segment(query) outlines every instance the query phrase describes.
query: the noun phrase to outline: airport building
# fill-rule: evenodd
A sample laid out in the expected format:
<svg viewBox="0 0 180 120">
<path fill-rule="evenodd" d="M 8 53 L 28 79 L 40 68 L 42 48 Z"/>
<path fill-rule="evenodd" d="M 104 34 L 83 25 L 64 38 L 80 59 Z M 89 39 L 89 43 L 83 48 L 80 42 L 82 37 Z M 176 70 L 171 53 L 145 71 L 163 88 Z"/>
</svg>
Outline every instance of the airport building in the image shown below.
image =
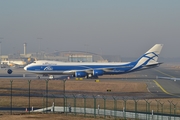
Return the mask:
<svg viewBox="0 0 180 120">
<path fill-rule="evenodd" d="M 26 65 L 36 60 L 49 60 L 67 62 L 108 62 L 107 60 L 103 59 L 104 58 L 100 55 L 92 53 L 85 52 L 81 51 L 82 52 L 76 51 L 64 51 L 60 52 L 48 53 L 43 52 L 39 53 L 22 54 L 4 55 L 0 56 L 1 60 L 1 66 L 7 66 L 5 65 L 12 66 L 21 66 L 21 67 Z"/>
<path fill-rule="evenodd" d="M 93 56 L 91 55 L 69 55 L 68 60 L 70 62 L 93 62 Z"/>
<path fill-rule="evenodd" d="M 62 51 L 60 52 L 56 52 L 48 54 L 45 54 L 43 57 L 43 59 L 50 60 L 57 60 L 67 62 L 94 62 L 107 61 L 103 59 L 103 57 L 97 54 L 93 53 L 86 52 L 80 51 Z M 37 58 L 38 60 L 38 57 Z"/>
<path fill-rule="evenodd" d="M 56 51 L 52 53 L 47 53 L 43 51 L 34 53 L 27 53 L 27 43 L 24 43 L 23 45 L 24 51 L 23 49 L 23 54 L 17 53 L 18 54 L 2 55 L 0 56 L 1 62 L 1 64 L 5 65 L 5 64 L 13 66 L 16 65 L 24 66 L 36 60 L 50 60 L 66 62 L 109 62 L 107 61 L 114 62 L 120 62 L 120 57 L 118 56 L 103 56 L 95 53 L 80 51 Z"/>
</svg>

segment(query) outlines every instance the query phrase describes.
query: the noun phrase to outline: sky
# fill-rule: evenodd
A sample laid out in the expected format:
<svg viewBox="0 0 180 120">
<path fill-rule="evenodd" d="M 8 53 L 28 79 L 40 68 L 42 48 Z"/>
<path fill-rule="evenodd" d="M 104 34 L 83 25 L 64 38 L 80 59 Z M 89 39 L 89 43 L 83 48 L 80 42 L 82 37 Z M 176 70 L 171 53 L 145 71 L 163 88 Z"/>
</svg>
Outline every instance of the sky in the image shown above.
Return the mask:
<svg viewBox="0 0 180 120">
<path fill-rule="evenodd" d="M 23 53 L 23 44 L 27 42 L 27 52 L 32 53 L 40 51 L 50 52 L 57 51 L 86 51 L 106 55 L 118 55 L 126 57 L 135 57 L 140 56 L 155 44 L 159 43 L 164 45 L 161 55 L 163 57 L 180 57 L 179 53 L 180 49 L 180 0 L 0 0 L 0 38 L 2 49 L 2 54 L 6 54 Z"/>
</svg>

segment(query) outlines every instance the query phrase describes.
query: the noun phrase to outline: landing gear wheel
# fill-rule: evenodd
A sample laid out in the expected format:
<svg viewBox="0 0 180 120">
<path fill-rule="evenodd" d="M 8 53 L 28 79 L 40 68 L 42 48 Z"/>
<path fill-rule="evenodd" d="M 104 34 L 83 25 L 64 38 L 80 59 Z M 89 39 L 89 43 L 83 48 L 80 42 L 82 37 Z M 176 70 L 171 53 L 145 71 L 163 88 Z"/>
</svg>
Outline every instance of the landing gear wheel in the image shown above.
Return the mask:
<svg viewBox="0 0 180 120">
<path fill-rule="evenodd" d="M 53 75 L 49 75 L 49 79 L 52 79 L 50 80 L 54 79 L 54 76 Z"/>
<path fill-rule="evenodd" d="M 94 76 L 91 74 L 89 74 L 85 77 L 87 77 L 87 79 L 92 78 Z"/>
</svg>

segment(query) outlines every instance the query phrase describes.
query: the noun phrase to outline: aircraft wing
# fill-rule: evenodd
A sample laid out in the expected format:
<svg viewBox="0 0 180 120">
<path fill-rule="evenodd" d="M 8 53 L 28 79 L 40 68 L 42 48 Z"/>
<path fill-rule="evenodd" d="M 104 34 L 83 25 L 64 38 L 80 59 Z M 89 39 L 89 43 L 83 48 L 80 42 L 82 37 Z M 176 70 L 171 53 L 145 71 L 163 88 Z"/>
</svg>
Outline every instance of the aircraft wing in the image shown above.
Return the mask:
<svg viewBox="0 0 180 120">
<path fill-rule="evenodd" d="M 105 72 L 111 71 L 115 69 L 116 68 L 100 68 L 98 69 L 93 69 L 79 70 L 75 70 L 65 71 L 62 73 L 71 74 L 72 74 L 76 72 L 80 72 L 93 73 L 93 70 L 103 70 Z"/>
</svg>

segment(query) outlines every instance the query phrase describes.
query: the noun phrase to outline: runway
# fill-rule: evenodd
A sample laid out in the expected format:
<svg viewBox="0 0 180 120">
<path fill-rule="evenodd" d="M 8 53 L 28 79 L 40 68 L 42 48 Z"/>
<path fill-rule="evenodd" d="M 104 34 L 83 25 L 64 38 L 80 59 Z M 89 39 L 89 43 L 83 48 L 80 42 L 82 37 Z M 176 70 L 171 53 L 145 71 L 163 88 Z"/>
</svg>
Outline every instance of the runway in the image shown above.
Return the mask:
<svg viewBox="0 0 180 120">
<path fill-rule="evenodd" d="M 180 78 L 180 70 L 175 70 L 175 69 L 173 70 L 167 69 L 163 67 L 158 67 L 158 68 L 146 70 L 147 71 L 141 71 L 141 74 L 147 74 L 148 77 L 153 78 L 155 79 L 150 79 L 148 83 L 147 81 L 148 88 L 150 91 L 151 92 L 161 92 L 168 96 L 170 95 L 174 97 L 180 97 L 180 81 L 176 80 L 178 81 L 169 80 L 165 79 L 158 79 L 157 76 L 170 77 Z"/>
<path fill-rule="evenodd" d="M 167 67 L 161 67 L 160 65 L 160 67 L 137 72 L 126 74 L 126 76 L 128 76 L 124 78 L 120 77 L 118 78 L 117 76 L 115 77 L 112 76 L 112 78 L 105 78 L 103 75 L 103 78 L 98 78 L 102 81 L 109 81 L 111 82 L 112 80 L 125 81 L 129 81 L 129 82 L 133 81 L 140 82 L 144 82 L 147 84 L 147 88 L 150 93 L 154 95 L 154 97 L 180 97 L 180 81 L 178 81 L 174 82 L 173 80 L 157 79 L 157 76 L 169 77 L 173 77 L 180 78 L 180 70 L 172 70 L 165 68 Z M 0 79 L 37 79 L 36 75 L 34 74 L 28 73 L 22 69 L 16 69 L 18 70 L 13 70 L 13 73 L 10 75 L 6 74 L 6 71 L 1 71 L 0 74 Z M 65 91 L 68 93 L 73 93 L 73 91 Z M 132 74 L 136 76 L 133 77 L 128 77 Z M 48 77 L 44 77 L 41 79 L 48 79 Z M 63 78 L 59 77 L 60 80 L 64 79 L 62 75 L 62 77 Z M 74 91 L 74 93 L 79 93 L 78 91 Z M 86 81 L 90 80 L 92 79 L 89 79 Z M 99 94 L 101 93 L 96 93 Z"/>
</svg>

